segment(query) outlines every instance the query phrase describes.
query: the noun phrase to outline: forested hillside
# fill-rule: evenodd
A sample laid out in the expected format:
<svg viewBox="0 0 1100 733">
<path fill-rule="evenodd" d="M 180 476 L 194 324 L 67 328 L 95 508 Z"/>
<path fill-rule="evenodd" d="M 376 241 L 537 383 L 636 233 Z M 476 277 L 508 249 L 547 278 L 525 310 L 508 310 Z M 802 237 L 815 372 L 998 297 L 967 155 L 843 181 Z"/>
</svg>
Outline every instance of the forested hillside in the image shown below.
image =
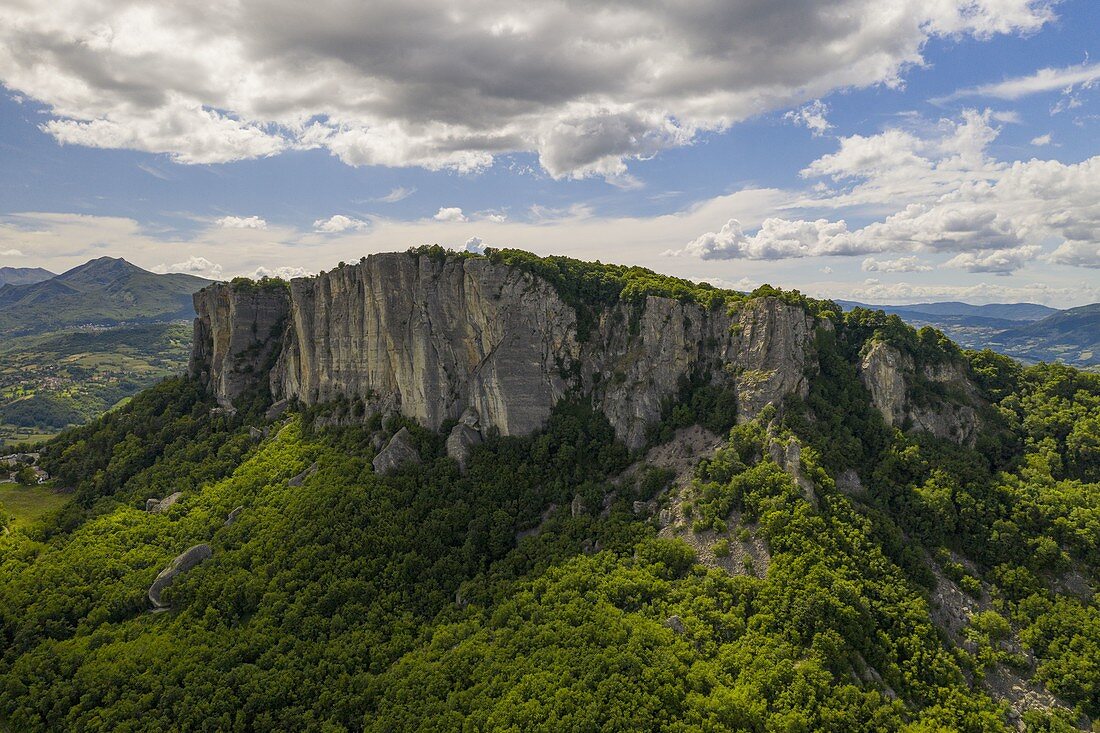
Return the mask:
<svg viewBox="0 0 1100 733">
<path fill-rule="evenodd" d="M 744 297 L 638 273 L 506 253 L 516 265 L 544 273 L 589 322 L 607 300 L 661 294 L 729 309 L 761 297 L 800 305 L 818 318 L 807 393 L 767 407 L 749 419 L 719 381 L 684 382 L 638 450 L 628 451 L 591 398 L 577 394 L 558 402 L 544 428 L 530 436 L 502 436 L 491 429 L 458 460 L 453 457 L 454 420 L 434 433 L 399 415 L 371 414 L 361 402 L 342 401 L 272 410 L 260 386 L 228 410 L 194 379 L 170 379 L 87 426 L 68 431 L 44 447 L 40 464 L 74 491 L 71 501 L 46 520 L 0 537 L 0 718 L 12 731 L 81 730 L 431 730 L 916 731 L 1090 730 L 1100 711 L 1100 379 L 1061 365 L 1026 366 L 990 352 L 963 352 L 934 329 L 915 330 L 880 312 L 852 310 L 767 288 Z M 954 380 L 917 379 L 905 395 L 917 418 L 938 404 L 973 410 L 976 432 L 958 440 L 934 436 L 909 419 L 889 424 L 859 375 L 870 353 L 887 345 L 920 375 L 963 374 L 976 393 L 964 396 Z M 186 549 L 207 545 L 210 557 L 174 577 L 156 611 L 147 594 L 158 575 Z"/>
</svg>

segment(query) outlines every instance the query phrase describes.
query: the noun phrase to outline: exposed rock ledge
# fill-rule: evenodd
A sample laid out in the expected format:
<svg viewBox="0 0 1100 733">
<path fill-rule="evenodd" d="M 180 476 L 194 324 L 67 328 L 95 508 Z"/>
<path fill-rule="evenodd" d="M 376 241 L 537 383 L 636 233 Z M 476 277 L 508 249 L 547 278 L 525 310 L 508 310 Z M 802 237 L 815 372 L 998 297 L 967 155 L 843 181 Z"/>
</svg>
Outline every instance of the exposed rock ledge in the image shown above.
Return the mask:
<svg viewBox="0 0 1100 733">
<path fill-rule="evenodd" d="M 374 254 L 361 263 L 291 282 L 289 291 L 217 284 L 196 294 L 195 348 L 190 368 L 225 405 L 265 378 L 275 399 L 296 399 L 307 405 L 343 398 L 364 403 L 372 411 L 399 412 L 434 430 L 471 407 L 480 417 L 480 430 L 497 429 L 504 435 L 525 435 L 542 427 L 555 404 L 569 394 L 590 395 L 628 447 L 643 445 L 646 428 L 660 418 L 662 405 L 688 378 L 721 383 L 737 392 L 740 420 L 752 419 L 766 404 L 780 404 L 789 394 L 807 394 L 807 367 L 814 330 L 830 324 L 816 321 L 800 307 L 769 296 L 743 302 L 730 312 L 652 295 L 639 304 L 623 303 L 604 309 L 586 340 L 578 339 L 577 315 L 548 282 L 525 271 L 484 258 L 436 258 L 408 253 Z M 274 360 L 275 366 L 266 374 L 262 368 Z"/>
<path fill-rule="evenodd" d="M 967 376 L 963 364 L 952 362 L 926 366 L 918 370 L 912 357 L 893 346 L 881 341 L 873 341 L 866 349 L 859 366 L 860 378 L 871 394 L 872 403 L 879 411 L 888 425 L 925 432 L 961 443 L 973 443 L 981 424 L 978 410 L 982 405 L 982 399 L 974 385 Z M 959 398 L 947 401 L 931 395 L 920 401 L 913 397 L 913 390 L 921 381 L 946 388 Z"/>
</svg>

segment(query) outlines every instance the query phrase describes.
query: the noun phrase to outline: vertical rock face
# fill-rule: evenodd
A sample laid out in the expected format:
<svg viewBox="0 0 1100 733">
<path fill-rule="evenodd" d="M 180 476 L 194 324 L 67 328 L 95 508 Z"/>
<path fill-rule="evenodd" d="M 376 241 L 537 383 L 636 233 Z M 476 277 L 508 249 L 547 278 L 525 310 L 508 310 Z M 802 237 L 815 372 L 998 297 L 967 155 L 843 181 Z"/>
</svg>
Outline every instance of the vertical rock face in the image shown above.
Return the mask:
<svg viewBox="0 0 1100 733">
<path fill-rule="evenodd" d="M 472 408 L 480 418 L 480 427 L 515 436 L 532 432 L 543 426 L 555 404 L 568 394 L 590 395 L 624 441 L 633 448 L 643 444 L 646 428 L 660 418 L 663 404 L 689 380 L 718 382 L 737 392 L 741 419 L 750 419 L 764 406 L 807 391 L 808 348 L 817 324 L 802 308 L 770 297 L 746 301 L 733 312 L 651 295 L 642 303 L 620 303 L 604 310 L 585 342 L 577 339 L 577 314 L 548 282 L 525 271 L 484 258 L 437 258 L 409 253 L 373 255 L 361 263 L 292 282 L 289 294 L 238 292 L 226 285 L 212 286 L 195 297 L 199 314 L 192 368 L 226 404 L 258 379 L 269 378 L 273 396 L 314 404 L 341 398 L 362 400 L 371 411 L 399 412 L 434 430 Z M 275 348 L 279 357 L 268 378 L 260 369 Z M 269 331 L 286 314 L 286 332 L 274 338 Z"/>
<path fill-rule="evenodd" d="M 887 425 L 926 432 L 961 443 L 972 443 L 981 427 L 978 409 L 983 403 L 981 396 L 961 365 L 954 362 L 926 365 L 918 370 L 912 357 L 893 346 L 881 341 L 872 341 L 867 348 L 859 365 L 860 378 L 871 394 L 872 403 L 882 415 Z M 936 395 L 928 395 L 918 398 L 914 395 L 915 388 L 922 382 L 954 395 L 954 399 L 946 400 Z"/>
<path fill-rule="evenodd" d="M 817 367 L 808 363 L 808 347 L 814 337 L 815 320 L 800 307 L 786 303 L 776 298 L 759 298 L 744 304 L 734 330 L 738 333 L 737 343 L 738 355 L 737 363 L 741 370 L 738 380 L 739 422 L 746 422 L 756 416 L 766 405 L 779 402 L 787 395 L 808 396 L 809 384 L 806 374 L 808 366 Z M 822 322 L 819 326 L 828 328 L 828 322 Z"/>
<path fill-rule="evenodd" d="M 193 296 L 197 316 L 194 327 L 193 351 L 190 363 L 190 372 L 208 386 L 225 408 L 236 398 L 257 382 L 259 372 L 279 346 L 281 334 L 290 309 L 289 295 L 283 287 L 244 288 L 224 283 L 208 287 Z"/>
<path fill-rule="evenodd" d="M 542 425 L 553 406 L 568 390 L 561 364 L 575 358 L 575 314 L 546 283 L 514 268 L 494 265 L 486 259 L 460 258 L 437 259 L 401 253 L 373 256 L 364 263 L 292 283 L 292 318 L 286 346 L 273 377 L 273 391 L 311 404 L 341 397 L 359 398 L 375 409 L 400 412 L 435 430 L 447 419 L 457 419 L 468 406 L 476 409 L 485 427 L 496 427 L 504 434 L 528 434 Z"/>
</svg>

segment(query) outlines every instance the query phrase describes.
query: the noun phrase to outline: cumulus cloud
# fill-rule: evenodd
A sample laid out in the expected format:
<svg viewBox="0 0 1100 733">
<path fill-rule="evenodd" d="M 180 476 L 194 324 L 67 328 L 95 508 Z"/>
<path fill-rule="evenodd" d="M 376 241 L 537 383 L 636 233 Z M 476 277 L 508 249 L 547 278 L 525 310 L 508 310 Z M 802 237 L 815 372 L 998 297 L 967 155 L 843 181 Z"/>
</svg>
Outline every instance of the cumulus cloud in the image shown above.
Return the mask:
<svg viewBox="0 0 1100 733">
<path fill-rule="evenodd" d="M 833 222 L 823 219 L 812 221 L 799 220 L 793 221 L 772 217 L 764 220 L 758 231 L 749 236 L 744 232 L 741 222 L 731 218 L 717 232 L 708 232 L 698 237 L 681 250 L 668 252 L 671 256 L 688 255 L 710 260 L 725 259 L 773 260 L 814 256 L 863 253 L 843 220 Z"/>
<path fill-rule="evenodd" d="M 340 233 L 350 231 L 362 231 L 368 229 L 370 224 L 366 221 L 338 214 L 332 216 L 327 219 L 319 219 L 313 222 L 313 227 L 315 231 L 330 234 Z"/>
<path fill-rule="evenodd" d="M 275 155 L 287 149 L 321 147 L 351 165 L 417 166 L 476 171 L 504 152 L 533 152 L 552 177 L 623 176 L 628 161 L 692 142 L 699 132 L 718 130 L 765 111 L 795 107 L 842 88 L 900 84 L 905 69 L 922 62 L 922 50 L 931 38 L 1033 32 L 1053 17 L 1048 0 L 779 0 L 751 3 L 703 0 L 686 5 L 669 0 L 647 3 L 575 3 L 564 0 L 502 0 L 351 3 L 331 0 L 305 5 L 277 0 L 244 0 L 201 7 L 174 3 L 133 4 L 124 0 L 54 0 L 48 3 L 7 3 L 0 7 L 0 81 L 13 93 L 40 101 L 50 113 L 42 128 L 63 143 L 164 153 L 181 163 L 211 163 Z"/>
<path fill-rule="evenodd" d="M 385 203 L 395 203 L 404 200 L 417 191 L 415 187 L 408 188 L 400 186 L 394 188 L 386 195 L 376 199 L 377 201 Z"/>
<path fill-rule="evenodd" d="M 1056 264 L 1092 268 L 1100 268 L 1100 232 L 1096 232 L 1096 238 L 1092 241 L 1068 241 L 1063 243 L 1050 255 L 1049 260 Z"/>
<path fill-rule="evenodd" d="M 819 100 L 814 101 L 798 109 L 785 113 L 784 118 L 794 124 L 808 128 L 814 137 L 819 137 L 826 133 L 832 126 L 826 118 L 829 110 L 828 106 Z"/>
<path fill-rule="evenodd" d="M 237 216 L 224 216 L 217 220 L 217 224 L 223 228 L 250 229 L 262 230 L 267 228 L 268 224 L 265 220 L 258 216 L 239 217 Z"/>
<path fill-rule="evenodd" d="M 480 237 L 474 236 L 467 239 L 464 245 L 464 251 L 479 254 L 484 253 L 486 246 L 487 246 Z"/>
<path fill-rule="evenodd" d="M 433 217 L 436 221 L 445 222 L 464 222 L 468 221 L 461 208 L 457 207 L 441 207 L 437 213 Z"/>
<path fill-rule="evenodd" d="M 916 257 L 910 256 L 889 260 L 885 260 L 867 257 L 861 264 L 861 269 L 866 272 L 904 273 L 909 272 L 924 272 L 931 271 L 933 267 Z"/>
<path fill-rule="evenodd" d="M 1048 133 L 1033 138 L 1030 142 L 1031 145 L 1037 147 L 1050 145 L 1052 142 L 1052 135 Z"/>
<path fill-rule="evenodd" d="M 278 278 L 288 280 L 301 277 L 305 277 L 309 274 L 304 268 L 287 266 L 271 268 L 260 266 L 255 269 L 249 276 L 253 279 L 261 279 L 265 277 Z"/>
<path fill-rule="evenodd" d="M 179 273 L 192 274 L 216 279 L 221 277 L 223 269 L 221 265 L 199 256 L 191 256 L 187 260 L 169 265 L 165 264 L 154 266 L 151 270 L 158 273 Z"/>
<path fill-rule="evenodd" d="M 1042 249 L 1035 245 L 1025 245 L 1016 248 L 1001 250 L 982 250 L 975 252 L 964 252 L 957 255 L 946 262 L 944 266 L 960 268 L 972 272 L 991 273 L 1001 275 L 1007 275 L 1022 267 L 1028 262 L 1036 258 Z"/>
<path fill-rule="evenodd" d="M 736 219 L 695 239 L 679 252 L 707 259 L 779 259 L 826 255 L 929 252 L 953 255 L 949 265 L 973 272 L 1007 273 L 1037 259 L 1044 244 L 1059 243 L 1061 253 L 1053 261 L 1067 264 L 1088 261 L 1089 246 L 1100 239 L 1100 156 L 1069 165 L 1053 160 L 998 162 L 986 150 L 1000 132 L 992 123 L 991 113 L 967 110 L 960 120 L 916 124 L 910 129 L 892 128 L 872 136 L 855 135 L 841 139 L 837 150 L 814 161 L 802 172 L 806 179 L 820 179 L 812 194 L 787 208 L 884 209 L 895 212 L 852 231 L 843 219 L 829 220 L 766 219 L 757 232 L 746 232 Z"/>
<path fill-rule="evenodd" d="M 18 249 L 11 248 L 9 249 L 0 250 L 0 256 L 11 257 L 20 257 L 24 256 L 24 253 Z"/>
</svg>

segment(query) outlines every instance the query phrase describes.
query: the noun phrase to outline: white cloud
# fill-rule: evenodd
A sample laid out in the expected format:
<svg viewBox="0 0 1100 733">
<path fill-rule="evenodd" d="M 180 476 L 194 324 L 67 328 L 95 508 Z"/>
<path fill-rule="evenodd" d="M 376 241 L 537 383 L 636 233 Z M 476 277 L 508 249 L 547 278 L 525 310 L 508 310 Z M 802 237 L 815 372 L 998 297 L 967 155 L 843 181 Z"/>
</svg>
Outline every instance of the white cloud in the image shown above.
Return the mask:
<svg viewBox="0 0 1100 733">
<path fill-rule="evenodd" d="M 161 264 L 150 268 L 153 272 L 162 273 L 181 273 L 192 274 L 216 279 L 221 277 L 223 269 L 221 265 L 199 256 L 193 256 L 184 261 L 169 265 Z"/>
<path fill-rule="evenodd" d="M 564 0 L 479 0 L 458 5 L 448 0 L 361 3 L 327 2 L 309 8 L 282 0 L 249 0 L 198 7 L 175 3 L 132 3 L 125 0 L 54 0 L 0 5 L 0 80 L 10 92 L 40 101 L 51 113 L 42 128 L 63 143 L 164 153 L 181 163 L 212 163 L 273 155 L 288 149 L 322 147 L 350 165 L 418 166 L 476 172 L 505 152 L 533 152 L 553 178 L 600 175 L 625 182 L 627 162 L 692 142 L 700 132 L 719 130 L 766 111 L 793 108 L 839 89 L 901 85 L 904 70 L 923 62 L 922 50 L 932 38 L 1033 32 L 1053 17 L 1048 0 L 781 0 L 750 3 L 704 0 L 692 3 L 577 3 Z"/>
<path fill-rule="evenodd" d="M 313 222 L 313 227 L 315 231 L 330 234 L 352 231 L 361 231 L 366 229 L 370 226 L 369 222 L 339 214 L 335 214 L 327 219 L 319 219 Z"/>
<path fill-rule="evenodd" d="M 468 221 L 461 208 L 457 207 L 441 207 L 438 212 L 434 215 L 433 219 L 442 222 L 464 222 Z"/>
<path fill-rule="evenodd" d="M 484 211 L 479 211 L 474 213 L 474 218 L 479 220 L 497 224 L 505 222 L 507 219 L 507 215 L 501 211 L 491 210 L 486 210 Z"/>
<path fill-rule="evenodd" d="M 824 219 L 809 221 L 800 220 L 794 221 L 771 217 L 764 220 L 759 230 L 751 235 L 746 235 L 739 220 L 730 218 L 718 232 L 708 232 L 698 237 L 681 250 L 666 252 L 672 256 L 687 255 L 709 260 L 723 259 L 773 260 L 828 255 L 852 255 L 876 250 L 865 250 L 856 242 L 844 221 L 831 222 Z"/>
<path fill-rule="evenodd" d="M 1009 100 L 1015 100 L 1034 94 L 1053 91 L 1067 92 L 1077 87 L 1088 87 L 1100 81 L 1100 63 L 1086 63 L 1074 66 L 1061 68 L 1044 68 L 1026 76 L 1016 77 L 999 82 L 959 90 L 943 100 L 972 96 L 990 97 Z"/>
<path fill-rule="evenodd" d="M 303 267 L 287 267 L 289 266 L 270 268 L 259 266 L 248 276 L 254 279 L 261 279 L 265 277 L 278 278 L 286 280 L 302 277 L 306 277 L 309 273 Z"/>
<path fill-rule="evenodd" d="M 1029 143 L 1033 146 L 1046 146 L 1052 144 L 1052 135 L 1048 133 L 1033 138 Z"/>
<path fill-rule="evenodd" d="M 819 100 L 814 101 L 798 109 L 787 112 L 783 117 L 794 124 L 805 127 L 810 130 L 811 134 L 815 137 L 821 136 L 833 127 L 826 118 L 829 110 L 828 106 Z"/>
<path fill-rule="evenodd" d="M 991 125 L 992 113 L 966 110 L 959 121 L 943 120 L 933 125 L 916 118 L 872 136 L 855 135 L 841 139 L 837 150 L 812 162 L 803 172 L 803 177 L 823 179 L 812 187 L 813 194 L 787 205 L 786 209 L 828 208 L 891 213 L 858 229 L 850 229 L 845 220 L 766 218 L 755 233 L 732 218 L 719 230 L 706 232 L 675 253 L 708 259 L 788 259 L 828 255 L 929 252 L 953 254 L 946 265 L 972 272 L 1008 273 L 1037 260 L 1046 244 L 1060 243 L 1059 255 L 1050 261 L 1065 264 L 1087 264 L 1090 245 L 1100 240 L 1100 156 L 1072 164 L 1036 159 L 1002 164 L 986 152 L 1000 131 Z M 915 263 L 914 257 L 867 262 L 878 271 L 906 271 L 884 268 Z"/>
<path fill-rule="evenodd" d="M 1024 245 L 1016 248 L 997 250 L 980 250 L 976 252 L 964 252 L 960 253 L 946 262 L 944 266 L 964 269 L 970 272 L 992 273 L 1002 275 L 1006 275 L 1019 269 L 1028 262 L 1036 258 L 1042 249 L 1035 245 Z"/>
<path fill-rule="evenodd" d="M 258 216 L 239 217 L 237 216 L 224 216 L 217 220 L 217 224 L 224 228 L 265 230 L 268 225 L 265 220 Z"/>
<path fill-rule="evenodd" d="M 1100 232 L 1096 232 L 1096 238 L 1091 241 L 1068 241 L 1063 243 L 1050 255 L 1049 260 L 1056 264 L 1089 268 L 1100 268 Z"/>
<path fill-rule="evenodd" d="M 418 190 L 414 187 L 408 188 L 401 186 L 393 188 L 387 195 L 375 199 L 384 203 L 395 203 L 406 199 Z"/>
<path fill-rule="evenodd" d="M 910 256 L 889 260 L 883 260 L 872 258 L 866 258 L 861 265 L 861 269 L 865 272 L 884 272 L 888 273 L 921 272 L 931 271 L 933 267 L 916 257 Z"/>
<path fill-rule="evenodd" d="M 18 249 L 10 248 L 12 249 L 8 249 L 0 250 L 0 256 L 11 257 L 23 257 L 24 253 Z"/>
<path fill-rule="evenodd" d="M 475 253 L 479 254 L 484 253 L 486 246 L 484 242 L 480 237 L 474 236 L 467 239 L 464 245 L 464 250 L 467 252 Z"/>
</svg>

